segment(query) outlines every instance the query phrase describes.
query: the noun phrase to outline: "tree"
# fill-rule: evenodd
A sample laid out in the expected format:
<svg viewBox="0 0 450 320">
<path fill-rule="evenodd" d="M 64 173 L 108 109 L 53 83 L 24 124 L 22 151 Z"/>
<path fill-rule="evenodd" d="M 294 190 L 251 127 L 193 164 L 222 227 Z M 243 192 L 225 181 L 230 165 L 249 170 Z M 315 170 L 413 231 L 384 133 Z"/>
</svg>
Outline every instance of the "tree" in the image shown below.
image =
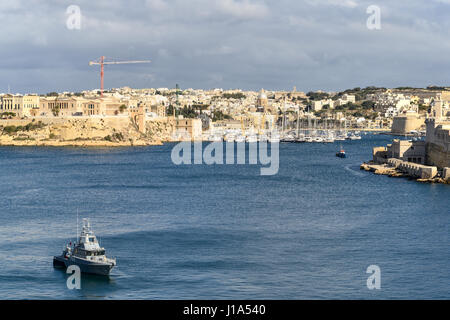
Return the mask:
<svg viewBox="0 0 450 320">
<path fill-rule="evenodd" d="M 60 111 L 59 107 L 54 106 L 52 109 L 52 112 L 55 117 L 57 117 L 59 115 Z"/>
<path fill-rule="evenodd" d="M 228 99 L 245 99 L 246 97 L 243 93 L 237 92 L 239 93 L 225 93 L 223 94 L 223 98 Z"/>
<path fill-rule="evenodd" d="M 428 106 L 423 104 L 419 104 L 419 111 L 426 112 L 430 109 L 429 108 Z"/>
<path fill-rule="evenodd" d="M 214 120 L 217 121 L 228 119 L 232 119 L 232 117 L 230 115 L 226 114 L 219 110 L 215 110 L 212 115 Z"/>
<path fill-rule="evenodd" d="M 123 104 L 119 107 L 119 112 L 122 113 L 127 109 L 127 106 Z"/>
<path fill-rule="evenodd" d="M 375 120 L 378 116 L 378 113 L 376 112 L 372 112 L 369 116 L 369 117 L 371 120 Z"/>
<path fill-rule="evenodd" d="M 177 111 L 172 104 L 170 104 L 167 109 L 166 111 L 166 115 L 169 116 L 173 116 L 174 114 L 174 110 L 175 112 L 175 116 L 177 115 Z"/>
<path fill-rule="evenodd" d="M 367 101 L 363 101 L 361 105 L 363 109 L 369 110 L 373 110 L 375 106 L 375 102 L 366 100 Z"/>
<path fill-rule="evenodd" d="M 329 94 L 325 92 L 308 92 L 306 95 L 312 100 L 320 100 L 325 99 L 329 97 Z"/>
<path fill-rule="evenodd" d="M 182 108 L 180 114 L 185 118 L 195 118 L 197 117 L 197 113 L 196 113 L 194 108 L 185 106 L 185 107 Z"/>
<path fill-rule="evenodd" d="M 208 109 L 209 107 L 209 105 L 199 104 L 193 104 L 192 107 L 193 109 L 202 111 Z"/>
</svg>

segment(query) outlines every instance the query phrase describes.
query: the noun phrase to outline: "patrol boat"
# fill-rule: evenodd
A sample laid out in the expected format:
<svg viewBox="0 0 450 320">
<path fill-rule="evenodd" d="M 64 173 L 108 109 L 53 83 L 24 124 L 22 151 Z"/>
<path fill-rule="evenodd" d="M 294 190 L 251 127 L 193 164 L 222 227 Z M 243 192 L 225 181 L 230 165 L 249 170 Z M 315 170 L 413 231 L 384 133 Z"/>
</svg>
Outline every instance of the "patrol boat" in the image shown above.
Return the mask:
<svg viewBox="0 0 450 320">
<path fill-rule="evenodd" d="M 58 256 L 54 256 L 53 262 L 53 266 L 66 268 L 72 265 L 76 265 L 80 268 L 81 272 L 86 273 L 107 276 L 109 275 L 111 270 L 116 265 L 116 261 L 117 260 L 105 257 L 105 249 L 100 246 L 96 236 L 92 232 L 89 219 L 82 219 L 83 224 L 82 231 L 77 242 L 73 244 L 71 242 L 65 246 L 62 255 Z"/>
</svg>

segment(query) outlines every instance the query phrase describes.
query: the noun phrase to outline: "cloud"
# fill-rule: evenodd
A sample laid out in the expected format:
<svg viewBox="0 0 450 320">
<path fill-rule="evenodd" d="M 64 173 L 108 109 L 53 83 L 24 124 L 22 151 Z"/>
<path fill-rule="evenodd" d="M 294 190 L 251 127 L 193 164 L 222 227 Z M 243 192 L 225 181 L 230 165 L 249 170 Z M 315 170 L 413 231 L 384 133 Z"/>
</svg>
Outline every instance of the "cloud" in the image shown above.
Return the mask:
<svg viewBox="0 0 450 320">
<path fill-rule="evenodd" d="M 235 48 L 226 45 L 222 45 L 218 47 L 217 47 L 202 49 L 204 48 L 195 49 L 195 53 L 200 56 L 209 55 L 220 55 L 218 56 L 225 55 L 229 55 L 237 52 L 238 50 Z"/>
<path fill-rule="evenodd" d="M 239 1 L 235 0 L 216 0 L 217 7 L 224 13 L 240 18 L 262 18 L 266 17 L 269 13 L 269 9 L 264 3 L 260 3 L 252 2 L 248 0 L 243 0 Z"/>
<path fill-rule="evenodd" d="M 381 9 L 381 30 L 368 30 L 366 9 L 374 1 L 332 0 L 280 0 L 276 1 L 260 0 L 116 0 L 77 0 L 83 16 L 81 30 L 67 30 L 66 25 L 66 9 L 73 1 L 49 0 L 44 2 L 36 0 L 1 1 L 0 10 L 2 49 L 0 53 L 0 92 L 6 92 L 9 83 L 14 92 L 44 92 L 98 88 L 98 70 L 87 63 L 103 55 L 120 60 L 153 60 L 149 65 L 107 66 L 105 78 L 105 87 L 133 86 L 138 87 L 173 87 L 177 82 L 183 87 L 209 88 L 213 87 L 255 89 L 288 89 L 294 86 L 305 91 L 313 89 L 336 90 L 368 85 L 397 86 L 403 85 L 422 86 L 430 83 L 448 85 L 448 77 L 442 71 L 450 66 L 446 58 L 450 53 L 450 12 L 446 10 L 449 0 L 395 2 L 384 0 L 376 0 Z"/>
<path fill-rule="evenodd" d="M 155 10 L 161 11 L 166 9 L 168 8 L 168 4 L 163 0 L 146 0 L 146 4 L 150 9 Z"/>
<path fill-rule="evenodd" d="M 316 5 L 325 6 L 338 6 L 350 8 L 354 8 L 358 6 L 358 5 L 355 1 L 351 0 L 307 0 L 307 2 L 308 4 L 318 6 Z"/>
</svg>

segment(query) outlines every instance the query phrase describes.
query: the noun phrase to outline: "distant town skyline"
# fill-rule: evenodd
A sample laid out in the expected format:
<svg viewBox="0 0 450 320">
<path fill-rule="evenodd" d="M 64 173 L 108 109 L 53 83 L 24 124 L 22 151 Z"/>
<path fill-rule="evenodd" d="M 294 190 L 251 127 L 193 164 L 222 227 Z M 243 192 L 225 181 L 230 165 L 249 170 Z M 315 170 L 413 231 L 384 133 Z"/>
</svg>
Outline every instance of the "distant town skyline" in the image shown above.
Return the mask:
<svg viewBox="0 0 450 320">
<path fill-rule="evenodd" d="M 107 66 L 105 72 L 105 89 L 129 86 L 135 88 L 175 87 L 176 82 L 183 88 L 206 89 L 217 88 L 251 90 L 291 90 L 295 85 L 298 91 L 339 91 L 356 87 L 376 86 L 392 88 L 402 86 L 420 87 L 450 85 L 446 70 L 450 69 L 449 21 L 450 0 L 396 2 L 388 1 L 318 0 L 294 1 L 282 0 L 275 2 L 252 0 L 206 0 L 184 1 L 177 0 L 91 1 L 29 1 L 19 0 L 0 3 L 2 49 L 0 55 L 0 92 L 22 93 L 38 93 L 91 90 L 99 88 L 99 67 L 87 64 L 103 55 L 118 60 L 150 59 L 153 63 L 146 65 Z M 366 25 L 369 15 L 366 11 L 370 5 L 377 5 L 381 10 L 381 30 L 369 30 Z M 67 28 L 67 7 L 77 5 L 81 11 L 81 29 Z"/>
<path fill-rule="evenodd" d="M 400 87 L 372 86 L 347 88 L 340 90 L 324 90 L 320 89 L 314 90 L 300 90 L 294 86 L 293 88 L 279 89 L 264 88 L 256 89 L 228 88 L 193 88 L 191 87 L 187 88 L 179 87 L 180 91 L 188 90 L 201 91 L 205 91 L 222 90 L 223 92 L 232 91 L 237 91 L 258 93 L 263 91 L 271 93 L 284 92 L 294 92 L 307 94 L 311 92 L 322 92 L 332 94 L 337 94 L 349 91 L 353 92 L 355 89 L 359 88 L 362 90 L 372 87 L 381 89 L 382 88 L 394 90 L 406 90 L 410 89 L 415 90 L 415 89 L 420 90 L 441 92 L 442 88 L 450 88 L 450 85 L 446 86 L 436 86 L 432 85 L 427 87 L 420 87 L 398 86 Z M 48 95 L 53 96 L 54 93 L 61 94 L 67 93 L 78 94 L 84 92 L 97 92 L 94 94 L 100 94 L 100 88 L 88 88 L 90 89 L 74 90 L 65 90 L 57 91 L 53 90 L 40 92 L 14 92 L 11 90 L 7 92 L 0 91 L 0 94 L 21 95 L 37 95 L 44 96 Z M 156 90 L 156 91 L 164 89 L 172 92 L 176 90 L 176 86 L 162 87 L 151 87 L 141 88 L 124 85 L 124 86 L 112 88 L 105 88 L 105 94 L 116 92 L 120 92 L 121 89 L 125 88 L 129 88 L 132 90 Z"/>
</svg>

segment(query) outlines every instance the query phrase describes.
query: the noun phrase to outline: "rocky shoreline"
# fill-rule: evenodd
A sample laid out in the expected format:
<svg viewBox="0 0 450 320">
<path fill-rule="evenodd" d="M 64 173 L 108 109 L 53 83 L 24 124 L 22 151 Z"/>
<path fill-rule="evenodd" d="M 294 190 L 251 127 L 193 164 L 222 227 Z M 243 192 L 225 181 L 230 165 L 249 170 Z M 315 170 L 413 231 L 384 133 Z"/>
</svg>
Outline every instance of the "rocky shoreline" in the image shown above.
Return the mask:
<svg viewBox="0 0 450 320">
<path fill-rule="evenodd" d="M 173 128 L 170 123 L 163 121 L 149 121 L 145 132 L 140 132 L 135 124 L 129 119 L 125 117 L 107 117 L 103 118 L 91 118 L 44 119 L 38 120 L 37 119 L 18 121 L 20 120 L 0 120 L 0 146 L 37 147 L 124 147 L 162 145 L 164 141 L 170 141 L 171 135 Z"/>
<path fill-rule="evenodd" d="M 390 177 L 399 178 L 405 178 L 412 179 L 418 182 L 429 183 L 450 184 L 450 179 L 445 179 L 441 177 L 437 176 L 432 178 L 427 178 L 417 177 L 413 176 L 408 173 L 404 172 L 399 169 L 388 164 L 381 164 L 375 163 L 372 161 L 368 161 L 370 162 L 361 164 L 360 169 L 366 171 L 371 172 L 378 175 L 385 175 Z"/>
</svg>

